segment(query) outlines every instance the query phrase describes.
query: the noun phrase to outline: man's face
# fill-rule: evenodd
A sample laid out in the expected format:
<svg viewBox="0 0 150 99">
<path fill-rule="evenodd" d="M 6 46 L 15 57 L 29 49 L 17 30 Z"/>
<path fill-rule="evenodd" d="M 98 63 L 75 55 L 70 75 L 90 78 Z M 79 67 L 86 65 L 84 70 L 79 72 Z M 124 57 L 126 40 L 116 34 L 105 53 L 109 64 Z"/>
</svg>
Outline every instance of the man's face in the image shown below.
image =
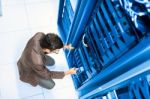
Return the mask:
<svg viewBox="0 0 150 99">
<path fill-rule="evenodd" d="M 59 53 L 59 49 L 56 49 L 52 51 L 49 53 L 53 53 L 58 54 Z"/>
<path fill-rule="evenodd" d="M 44 49 L 44 54 L 50 54 L 51 53 L 49 49 Z"/>
<path fill-rule="evenodd" d="M 51 51 L 48 49 L 44 49 L 44 53 L 47 54 L 53 53 L 58 54 L 60 49 L 56 49 Z"/>
</svg>

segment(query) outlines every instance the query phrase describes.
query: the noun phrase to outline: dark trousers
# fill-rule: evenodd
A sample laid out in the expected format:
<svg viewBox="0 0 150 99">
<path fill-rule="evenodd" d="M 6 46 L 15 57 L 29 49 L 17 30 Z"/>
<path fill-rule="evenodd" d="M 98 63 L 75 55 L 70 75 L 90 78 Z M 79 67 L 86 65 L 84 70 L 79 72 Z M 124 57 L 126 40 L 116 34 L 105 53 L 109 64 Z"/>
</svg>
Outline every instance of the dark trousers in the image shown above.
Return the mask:
<svg viewBox="0 0 150 99">
<path fill-rule="evenodd" d="M 48 89 L 52 89 L 55 85 L 55 82 L 51 79 L 45 79 L 39 78 L 39 85 L 44 88 Z M 45 55 L 46 60 L 45 65 L 47 66 L 51 66 L 55 64 L 55 60 L 51 57 L 47 55 Z"/>
</svg>

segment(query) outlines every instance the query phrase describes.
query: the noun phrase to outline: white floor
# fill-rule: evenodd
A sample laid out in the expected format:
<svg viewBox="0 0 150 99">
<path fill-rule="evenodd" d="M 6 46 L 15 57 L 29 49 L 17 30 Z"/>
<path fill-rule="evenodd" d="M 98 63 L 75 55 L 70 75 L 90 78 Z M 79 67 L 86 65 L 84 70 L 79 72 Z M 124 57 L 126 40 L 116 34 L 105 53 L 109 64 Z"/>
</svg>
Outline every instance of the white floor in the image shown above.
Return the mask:
<svg viewBox="0 0 150 99">
<path fill-rule="evenodd" d="M 77 99 L 77 93 L 74 89 L 74 88 L 71 77 L 69 76 L 65 77 L 64 79 L 58 80 L 55 79 L 56 84 L 55 88 L 51 90 L 47 90 L 38 86 L 36 87 L 32 87 L 31 85 L 24 83 L 19 80 L 18 72 L 17 68 L 16 63 L 21 54 L 22 50 L 24 49 L 25 45 L 29 38 L 33 36 L 36 32 L 46 32 L 44 33 L 53 32 L 58 33 L 57 28 L 57 16 L 58 10 L 59 0 L 1 0 L 2 16 L 0 16 L 0 71 L 0 99 Z M 65 58 L 63 51 L 61 50 L 60 54 L 56 55 L 51 55 L 55 58 L 56 62 L 55 67 L 49 69 L 58 70 L 68 70 L 67 64 Z"/>
</svg>

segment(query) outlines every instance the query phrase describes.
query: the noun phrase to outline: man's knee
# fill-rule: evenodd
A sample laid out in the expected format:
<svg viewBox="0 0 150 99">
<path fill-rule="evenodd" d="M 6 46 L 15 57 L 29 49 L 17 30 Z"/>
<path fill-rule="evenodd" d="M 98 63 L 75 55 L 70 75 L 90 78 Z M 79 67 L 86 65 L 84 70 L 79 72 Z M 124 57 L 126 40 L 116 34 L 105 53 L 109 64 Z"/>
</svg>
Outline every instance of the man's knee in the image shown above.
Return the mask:
<svg viewBox="0 0 150 99">
<path fill-rule="evenodd" d="M 53 82 L 46 88 L 49 89 L 53 89 L 55 85 L 55 82 Z"/>
<path fill-rule="evenodd" d="M 55 61 L 56 60 L 52 59 L 50 65 L 49 63 L 50 66 L 55 65 Z"/>
<path fill-rule="evenodd" d="M 38 84 L 42 87 L 47 89 L 51 89 L 55 86 L 55 82 L 51 79 L 47 79 L 49 80 L 39 78 L 39 83 Z"/>
<path fill-rule="evenodd" d="M 51 57 L 46 55 L 45 58 L 46 56 L 46 61 L 45 65 L 49 66 L 53 66 L 55 64 L 55 60 Z"/>
</svg>

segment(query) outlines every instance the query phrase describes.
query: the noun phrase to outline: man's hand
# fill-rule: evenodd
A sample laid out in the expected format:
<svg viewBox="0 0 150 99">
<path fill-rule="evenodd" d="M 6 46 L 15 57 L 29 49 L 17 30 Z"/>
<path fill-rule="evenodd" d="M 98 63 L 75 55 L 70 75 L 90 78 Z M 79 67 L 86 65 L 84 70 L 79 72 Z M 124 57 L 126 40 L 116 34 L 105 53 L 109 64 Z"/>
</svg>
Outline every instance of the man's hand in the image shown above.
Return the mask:
<svg viewBox="0 0 150 99">
<path fill-rule="evenodd" d="M 66 49 L 73 50 L 75 48 L 71 45 L 73 44 L 68 44 L 70 45 L 65 45 L 64 48 Z"/>
<path fill-rule="evenodd" d="M 66 74 L 64 75 L 75 74 L 76 74 L 76 70 L 78 70 L 76 68 L 72 68 L 70 69 L 64 73 Z"/>
</svg>

